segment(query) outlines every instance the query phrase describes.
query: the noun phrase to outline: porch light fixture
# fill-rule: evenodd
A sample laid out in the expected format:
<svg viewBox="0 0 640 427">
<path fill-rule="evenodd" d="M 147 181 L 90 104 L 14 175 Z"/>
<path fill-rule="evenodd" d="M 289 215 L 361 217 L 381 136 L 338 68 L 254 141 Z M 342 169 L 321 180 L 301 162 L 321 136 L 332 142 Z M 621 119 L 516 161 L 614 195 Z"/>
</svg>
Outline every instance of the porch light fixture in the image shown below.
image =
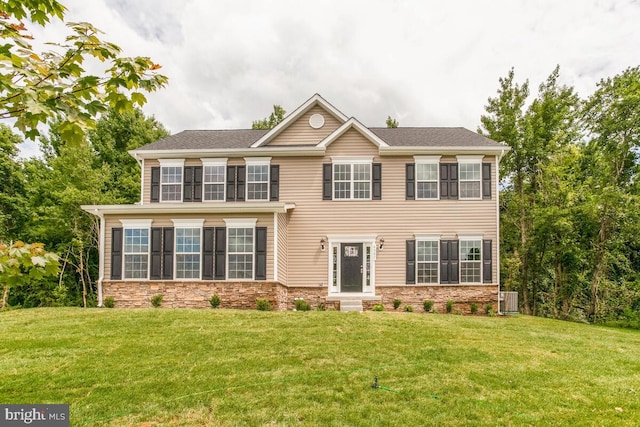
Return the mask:
<svg viewBox="0 0 640 427">
<path fill-rule="evenodd" d="M 383 237 L 382 236 L 379 240 L 379 250 L 382 251 L 383 251 L 384 243 L 385 242 Z"/>
<path fill-rule="evenodd" d="M 321 247 L 321 251 L 324 252 L 326 248 L 325 245 L 326 241 L 324 237 L 323 238 L 322 237 L 320 241 Z"/>
</svg>

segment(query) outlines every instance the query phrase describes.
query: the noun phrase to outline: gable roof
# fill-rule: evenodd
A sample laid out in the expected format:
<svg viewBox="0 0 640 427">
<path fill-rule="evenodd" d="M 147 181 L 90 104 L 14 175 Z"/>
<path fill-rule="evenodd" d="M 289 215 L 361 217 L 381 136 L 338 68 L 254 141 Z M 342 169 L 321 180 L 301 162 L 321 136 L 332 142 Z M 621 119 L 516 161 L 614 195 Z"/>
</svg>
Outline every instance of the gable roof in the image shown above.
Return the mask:
<svg viewBox="0 0 640 427">
<path fill-rule="evenodd" d="M 352 117 L 341 126 L 317 144 L 318 147 L 326 147 L 333 142 L 350 129 L 355 129 L 367 139 L 378 147 L 386 147 L 389 145 L 354 118 Z"/>
<path fill-rule="evenodd" d="M 484 136 L 462 127 L 400 127 L 396 128 L 369 128 L 370 131 L 386 142 L 389 146 L 398 147 L 498 147 L 504 148 L 504 145 L 496 142 Z"/>
<path fill-rule="evenodd" d="M 138 148 L 135 151 L 183 149 L 195 150 L 218 149 L 242 149 L 250 147 L 252 144 L 269 131 L 266 130 L 240 129 L 238 130 L 186 130 L 157 141 Z"/>
<path fill-rule="evenodd" d="M 281 122 L 252 144 L 250 148 L 257 148 L 265 145 L 288 127 L 292 123 L 316 105 L 319 105 L 336 118 L 341 123 L 347 121 L 347 116 L 346 116 L 318 94 L 316 93 L 299 107 L 287 116 Z"/>
</svg>

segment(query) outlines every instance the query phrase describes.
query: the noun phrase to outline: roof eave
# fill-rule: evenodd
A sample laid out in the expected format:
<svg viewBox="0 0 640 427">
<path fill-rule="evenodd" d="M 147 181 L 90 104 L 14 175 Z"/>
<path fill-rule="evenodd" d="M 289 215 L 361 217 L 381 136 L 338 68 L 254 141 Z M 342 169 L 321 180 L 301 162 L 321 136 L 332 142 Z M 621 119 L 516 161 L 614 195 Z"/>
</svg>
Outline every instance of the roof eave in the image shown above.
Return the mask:
<svg viewBox="0 0 640 427">
<path fill-rule="evenodd" d="M 511 149 L 510 147 L 505 145 L 505 146 L 486 147 L 478 146 L 435 146 L 431 147 L 417 146 L 396 146 L 380 147 L 379 149 L 380 155 L 390 155 L 429 154 L 449 155 L 466 154 L 500 155 Z"/>
<path fill-rule="evenodd" d="M 133 150 L 128 152 L 136 159 L 186 158 L 219 157 L 250 157 L 270 155 L 287 156 L 324 156 L 326 149 L 323 147 L 310 146 L 306 147 L 291 147 L 283 146 L 281 147 L 236 148 L 214 149 L 175 149 L 153 150 Z"/>
<path fill-rule="evenodd" d="M 294 208 L 296 203 L 276 202 L 203 202 L 201 203 L 163 203 L 124 205 L 82 205 L 81 208 L 85 211 L 97 216 L 113 214 L 114 215 L 145 215 L 168 214 L 200 214 L 227 213 L 231 214 L 242 213 L 285 213 Z"/>
</svg>

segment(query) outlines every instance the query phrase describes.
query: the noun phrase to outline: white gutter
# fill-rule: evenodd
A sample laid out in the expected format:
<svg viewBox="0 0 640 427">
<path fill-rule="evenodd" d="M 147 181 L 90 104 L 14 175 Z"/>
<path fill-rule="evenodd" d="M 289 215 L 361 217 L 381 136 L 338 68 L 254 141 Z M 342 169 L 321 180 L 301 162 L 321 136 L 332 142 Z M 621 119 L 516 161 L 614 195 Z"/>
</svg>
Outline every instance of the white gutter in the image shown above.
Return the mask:
<svg viewBox="0 0 640 427">
<path fill-rule="evenodd" d="M 314 146 L 299 146 L 295 147 L 289 146 L 272 146 L 253 148 L 247 148 L 239 149 L 235 148 L 215 149 L 175 149 L 153 150 L 131 150 L 127 152 L 137 159 L 185 158 L 246 157 L 261 157 L 273 155 L 282 156 L 302 156 L 306 155 L 319 156 L 324 156 L 326 148 Z"/>
<path fill-rule="evenodd" d="M 451 155 L 467 154 L 488 155 L 500 155 L 511 148 L 505 146 L 491 147 L 465 146 L 437 146 L 431 147 L 409 146 L 393 146 L 389 147 L 379 147 L 379 151 L 380 155 Z"/>
<path fill-rule="evenodd" d="M 499 168 L 500 162 L 505 152 L 510 147 L 505 147 L 501 152 L 499 156 L 496 156 L 496 182 L 495 186 L 496 196 L 496 231 L 497 235 L 496 242 L 496 261 L 498 293 L 498 315 L 502 314 L 501 309 L 501 300 L 500 295 L 501 295 L 500 272 L 500 221 L 499 188 Z"/>
<path fill-rule="evenodd" d="M 267 202 L 226 202 L 222 203 L 214 202 L 203 202 L 201 203 L 155 203 L 142 205 L 138 204 L 128 205 L 82 205 L 81 208 L 89 213 L 105 215 L 105 214 L 130 215 L 173 214 L 210 214 L 219 213 L 223 214 L 228 213 L 284 213 L 295 208 L 295 203 Z"/>
</svg>

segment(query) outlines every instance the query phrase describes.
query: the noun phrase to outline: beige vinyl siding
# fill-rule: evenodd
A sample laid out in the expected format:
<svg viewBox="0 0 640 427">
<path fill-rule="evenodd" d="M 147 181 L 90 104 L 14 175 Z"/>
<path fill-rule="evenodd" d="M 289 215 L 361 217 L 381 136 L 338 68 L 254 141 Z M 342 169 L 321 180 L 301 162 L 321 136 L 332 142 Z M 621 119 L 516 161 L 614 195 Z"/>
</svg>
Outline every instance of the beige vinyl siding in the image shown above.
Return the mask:
<svg viewBox="0 0 640 427">
<path fill-rule="evenodd" d="M 288 261 L 287 286 L 316 286 L 322 282 L 326 285 L 328 278 L 328 262 L 329 250 L 322 252 L 320 248 L 320 239 L 332 235 L 362 235 L 384 237 L 385 243 L 384 251 L 376 253 L 376 286 L 405 284 L 405 240 L 414 239 L 414 233 L 439 234 L 444 239 L 453 239 L 462 234 L 482 234 L 484 239 L 493 239 L 493 281 L 496 282 L 496 206 L 494 193 L 491 200 L 405 200 L 405 165 L 414 161 L 413 156 L 399 157 L 377 157 L 378 149 L 355 130 L 350 130 L 328 147 L 325 158 L 284 158 L 276 160 L 280 165 L 280 201 L 295 202 L 296 207 L 290 214 L 288 230 Z M 360 201 L 322 201 L 322 163 L 331 163 L 331 156 L 374 156 L 373 161 L 382 163 L 382 200 Z M 495 184 L 495 161 L 492 161 L 492 178 Z"/>
<path fill-rule="evenodd" d="M 197 215 L 189 214 L 175 215 L 171 214 L 163 215 L 156 215 L 151 218 L 153 220 L 152 227 L 174 227 L 172 219 L 205 219 L 203 227 L 225 227 L 224 219 L 232 219 L 255 218 L 257 219 L 256 227 L 267 227 L 267 280 L 273 280 L 273 267 L 274 263 L 273 254 L 273 241 L 274 237 L 273 230 L 273 214 L 269 213 L 259 214 L 248 214 L 236 213 L 238 214 Z M 105 249 L 105 279 L 110 281 L 111 273 L 111 230 L 115 227 L 123 227 L 119 219 L 151 219 L 147 217 L 125 216 L 121 217 L 107 216 L 105 219 L 106 230 Z"/>
<path fill-rule="evenodd" d="M 314 145 L 318 143 L 338 128 L 341 124 L 339 121 L 323 108 L 319 106 L 315 106 L 308 111 L 291 124 L 281 133 L 267 144 L 271 146 L 302 145 Z M 312 128 L 309 124 L 309 118 L 314 114 L 320 114 L 324 117 L 325 121 L 324 125 L 318 129 Z"/>
<path fill-rule="evenodd" d="M 277 214 L 278 232 L 278 281 L 286 286 L 288 274 L 288 221 L 289 223 L 288 214 L 284 213 Z"/>
</svg>

